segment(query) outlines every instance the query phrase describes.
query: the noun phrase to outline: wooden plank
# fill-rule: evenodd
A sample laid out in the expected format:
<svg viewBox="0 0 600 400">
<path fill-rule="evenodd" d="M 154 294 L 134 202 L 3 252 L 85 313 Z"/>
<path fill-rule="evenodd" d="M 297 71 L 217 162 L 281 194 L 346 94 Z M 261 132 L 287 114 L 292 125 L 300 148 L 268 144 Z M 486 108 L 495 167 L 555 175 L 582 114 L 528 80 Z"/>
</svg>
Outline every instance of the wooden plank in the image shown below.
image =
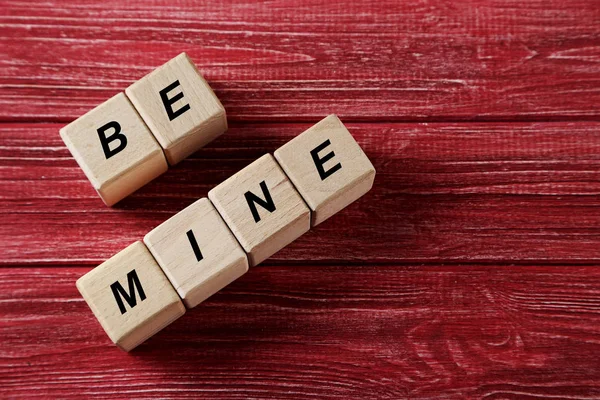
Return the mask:
<svg viewBox="0 0 600 400">
<path fill-rule="evenodd" d="M 600 190 L 600 122 L 563 122 L 556 123 L 348 124 L 349 128 L 378 171 L 374 187 L 366 196 L 299 239 L 267 261 L 277 263 L 310 260 L 324 263 L 347 262 L 404 262 L 587 263 L 600 261 L 600 208 L 597 201 Z M 234 124 L 229 132 L 129 198 L 115 209 L 105 207 L 61 141 L 56 124 L 0 124 L 0 173 L 0 264 L 98 264 L 136 240 L 140 240 L 148 231 L 207 193 L 212 188 L 263 154 L 271 152 L 307 128 L 311 124 Z"/>
<path fill-rule="evenodd" d="M 89 268 L 0 268 L 0 397 L 106 397 L 165 398 L 178 397 L 299 399 L 308 397 L 321 399 L 378 398 L 552 398 L 587 399 L 600 397 L 600 360 L 600 267 L 525 267 L 453 266 L 412 267 L 392 266 L 338 266 L 320 267 L 308 265 L 294 267 L 257 267 L 127 355 L 112 345 L 75 289 L 75 280 Z"/>
<path fill-rule="evenodd" d="M 102 1 L 38 1 L 5 0 L 0 18 L 0 45 L 4 51 L 0 61 L 0 121 L 69 121 L 84 113 L 182 51 L 187 51 L 213 86 L 233 120 L 312 121 L 334 112 L 346 120 L 434 121 L 447 120 L 532 120 L 597 118 L 600 114 L 600 9 L 596 0 L 500 1 L 483 2 L 430 0 L 421 2 L 370 1 L 353 4 L 341 0 L 263 3 L 248 1 L 178 2 L 175 8 L 170 1 Z"/>
</svg>

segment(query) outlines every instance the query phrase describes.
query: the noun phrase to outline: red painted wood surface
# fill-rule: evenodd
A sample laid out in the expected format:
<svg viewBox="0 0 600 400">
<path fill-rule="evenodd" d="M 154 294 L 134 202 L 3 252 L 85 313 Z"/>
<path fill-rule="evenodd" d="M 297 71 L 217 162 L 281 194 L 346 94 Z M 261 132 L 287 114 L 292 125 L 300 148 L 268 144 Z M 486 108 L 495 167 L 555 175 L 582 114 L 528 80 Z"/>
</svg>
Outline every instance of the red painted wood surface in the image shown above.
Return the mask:
<svg viewBox="0 0 600 400">
<path fill-rule="evenodd" d="M 414 1 L 378 0 L 350 2 L 345 0 L 256 2 L 252 0 L 212 1 L 201 4 L 189 1 L 131 1 L 113 0 L 80 2 L 4 0 L 0 44 L 3 49 L 0 82 L 5 89 L 0 96 L 0 119 L 7 121 L 67 121 L 84 113 L 183 50 L 189 53 L 222 99 L 231 120 L 302 121 L 314 122 L 325 111 L 338 113 L 345 120 L 426 120 L 473 119 L 488 120 L 596 118 L 600 108 L 600 10 L 597 0 Z"/>
<path fill-rule="evenodd" d="M 562 123 L 522 123 L 348 124 L 349 128 L 369 156 L 378 172 L 375 186 L 368 195 L 272 257 L 266 263 L 315 262 L 429 262 L 440 263 L 461 261 L 507 263 L 521 262 L 587 263 L 600 261 L 600 122 L 566 122 Z M 15 265 L 44 264 L 97 265 L 200 197 L 205 197 L 210 189 L 265 153 L 271 152 L 311 125 L 304 124 L 234 124 L 229 132 L 123 202 L 115 210 L 105 207 L 56 133 L 61 124 L 0 124 L 0 133 L 4 145 L 0 155 L 6 162 L 1 168 L 0 193 L 5 222 L 0 229 L 5 246 L 0 253 L 0 264 Z"/>
<path fill-rule="evenodd" d="M 130 355 L 110 344 L 73 284 L 88 268 L 0 269 L 0 312 L 4 323 L 0 328 L 0 338 L 3 343 L 0 386 L 6 398 L 35 395 L 51 397 L 108 396 L 122 397 L 255 398 L 299 399 L 398 398 L 562 398 L 591 399 L 600 397 L 598 382 L 598 355 L 600 351 L 600 269 L 596 267 L 547 267 L 537 266 L 507 267 L 471 266 L 451 267 L 347 266 L 313 266 L 307 262 L 297 267 L 259 266 L 146 342 Z"/>
<path fill-rule="evenodd" d="M 600 10 L 597 0 L 358 2 L 334 1 L 218 2 L 166 1 L 1 1 L 0 9 L 0 398 L 36 397 L 349 399 L 383 398 L 600 399 Z M 76 279 L 261 155 L 277 148 L 328 113 L 339 113 L 379 171 L 371 193 L 304 236 L 127 355 L 112 345 L 75 289 Z M 59 128 L 183 50 L 189 53 L 221 97 L 232 122 L 229 132 L 111 210 L 103 205 L 57 135 Z"/>
</svg>

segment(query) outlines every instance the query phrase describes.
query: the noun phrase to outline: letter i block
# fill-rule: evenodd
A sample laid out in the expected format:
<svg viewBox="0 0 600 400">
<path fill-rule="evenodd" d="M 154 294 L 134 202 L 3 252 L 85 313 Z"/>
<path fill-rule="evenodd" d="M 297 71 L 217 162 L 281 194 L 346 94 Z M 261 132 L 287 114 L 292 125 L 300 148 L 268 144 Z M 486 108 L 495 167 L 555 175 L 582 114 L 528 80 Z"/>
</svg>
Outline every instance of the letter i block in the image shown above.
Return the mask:
<svg viewBox="0 0 600 400">
<path fill-rule="evenodd" d="M 147 246 L 181 297 L 188 308 L 193 308 L 209 297 L 241 276 L 248 270 L 248 261 L 245 253 L 219 214 L 207 198 L 203 198 L 189 206 L 154 229 L 145 236 L 144 241 Z"/>
<path fill-rule="evenodd" d="M 104 202 L 110 206 L 127 196 L 167 170 L 168 166 L 161 148 L 145 124 L 124 94 L 120 93 L 61 129 L 60 134 L 67 147 Z"/>
<path fill-rule="evenodd" d="M 287 175 L 309 206 L 312 212 L 312 226 L 316 226 L 362 196 L 370 190 L 374 182 L 375 170 L 371 162 L 337 116 L 330 115 L 313 126 L 275 151 L 275 157 Z"/>
<path fill-rule="evenodd" d="M 182 53 L 126 89 L 126 93 L 164 150 L 169 164 L 174 165 L 222 134 L 227 130 L 227 125 L 225 109 L 193 63 L 186 54 Z"/>
<path fill-rule="evenodd" d="M 137 241 L 79 279 L 76 284 L 79 291 L 112 341 L 124 350 L 128 352 L 184 314 L 185 308 L 172 286 L 143 243 Z"/>
<path fill-rule="evenodd" d="M 310 229 L 310 211 L 300 196 L 272 156 L 268 154 L 260 158 L 213 189 L 208 194 L 210 199 L 242 246 L 248 255 L 250 265 L 255 266 L 287 245 Z"/>
</svg>

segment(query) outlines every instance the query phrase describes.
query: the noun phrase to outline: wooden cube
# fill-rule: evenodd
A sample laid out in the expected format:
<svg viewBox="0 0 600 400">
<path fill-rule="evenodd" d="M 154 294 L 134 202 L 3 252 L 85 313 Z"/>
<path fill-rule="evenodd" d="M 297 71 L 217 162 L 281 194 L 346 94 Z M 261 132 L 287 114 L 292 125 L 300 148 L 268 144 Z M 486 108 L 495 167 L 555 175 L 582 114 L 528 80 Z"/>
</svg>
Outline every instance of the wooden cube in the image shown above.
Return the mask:
<svg viewBox="0 0 600 400">
<path fill-rule="evenodd" d="M 312 226 L 316 226 L 362 196 L 370 190 L 374 182 L 375 170 L 371 162 L 337 116 L 330 115 L 281 147 L 273 154 L 293 184 L 309 206 L 312 212 Z"/>
<path fill-rule="evenodd" d="M 270 154 L 266 154 L 213 189 L 209 193 L 209 197 L 248 255 L 251 266 L 255 266 L 306 232 L 310 229 L 310 211 L 300 196 L 274 159 Z"/>
<path fill-rule="evenodd" d="M 172 286 L 144 244 L 138 240 L 79 279 L 76 284 L 81 294 L 112 341 L 124 350 L 129 351 L 184 314 L 186 309 Z"/>
<path fill-rule="evenodd" d="M 67 147 L 105 203 L 110 206 L 127 196 L 167 170 L 168 166 L 163 151 L 133 106 L 124 94 L 120 93 L 61 129 L 60 134 Z"/>
<path fill-rule="evenodd" d="M 144 242 L 173 285 L 188 308 L 194 307 L 248 271 L 248 261 L 245 253 L 219 214 L 207 198 L 202 198 L 186 208 L 154 229 L 145 236 Z"/>
<path fill-rule="evenodd" d="M 227 130 L 227 123 L 225 110 L 217 97 L 187 55 L 182 53 L 126 89 L 126 93 L 164 150 L 169 164 L 174 165 L 219 136 Z"/>
</svg>

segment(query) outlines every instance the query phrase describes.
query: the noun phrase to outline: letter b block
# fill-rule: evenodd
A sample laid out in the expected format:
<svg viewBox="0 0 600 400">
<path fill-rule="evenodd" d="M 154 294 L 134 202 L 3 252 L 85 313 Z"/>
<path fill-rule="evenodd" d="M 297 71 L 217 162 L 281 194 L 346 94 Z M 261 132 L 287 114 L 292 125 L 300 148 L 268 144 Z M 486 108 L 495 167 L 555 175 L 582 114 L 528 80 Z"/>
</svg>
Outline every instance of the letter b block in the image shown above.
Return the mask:
<svg viewBox="0 0 600 400">
<path fill-rule="evenodd" d="M 371 162 L 337 116 L 330 115 L 313 126 L 275 151 L 275 157 L 298 191 L 312 210 L 312 226 L 316 226 L 342 209 L 369 191 L 373 185 L 375 174 L 375 170 Z"/>
<path fill-rule="evenodd" d="M 73 156 L 105 203 L 110 206 L 127 196 L 167 170 L 168 166 L 161 148 L 125 95 L 120 93 L 60 130 L 60 135 Z"/>
<path fill-rule="evenodd" d="M 210 191 L 208 196 L 244 249 L 248 254 L 250 265 L 255 266 L 306 232 L 310 229 L 310 211 L 300 196 L 272 156 L 267 154 L 257 160 Z"/>
<path fill-rule="evenodd" d="M 169 164 L 174 165 L 222 134 L 227 130 L 227 123 L 225 110 L 213 91 L 186 54 L 182 53 L 126 89 L 126 93 L 164 150 Z"/>
<path fill-rule="evenodd" d="M 129 351 L 184 314 L 185 308 L 172 286 L 144 244 L 138 241 L 129 246 L 79 279 L 76 284 L 81 294 L 112 341 L 124 350 Z"/>
</svg>

